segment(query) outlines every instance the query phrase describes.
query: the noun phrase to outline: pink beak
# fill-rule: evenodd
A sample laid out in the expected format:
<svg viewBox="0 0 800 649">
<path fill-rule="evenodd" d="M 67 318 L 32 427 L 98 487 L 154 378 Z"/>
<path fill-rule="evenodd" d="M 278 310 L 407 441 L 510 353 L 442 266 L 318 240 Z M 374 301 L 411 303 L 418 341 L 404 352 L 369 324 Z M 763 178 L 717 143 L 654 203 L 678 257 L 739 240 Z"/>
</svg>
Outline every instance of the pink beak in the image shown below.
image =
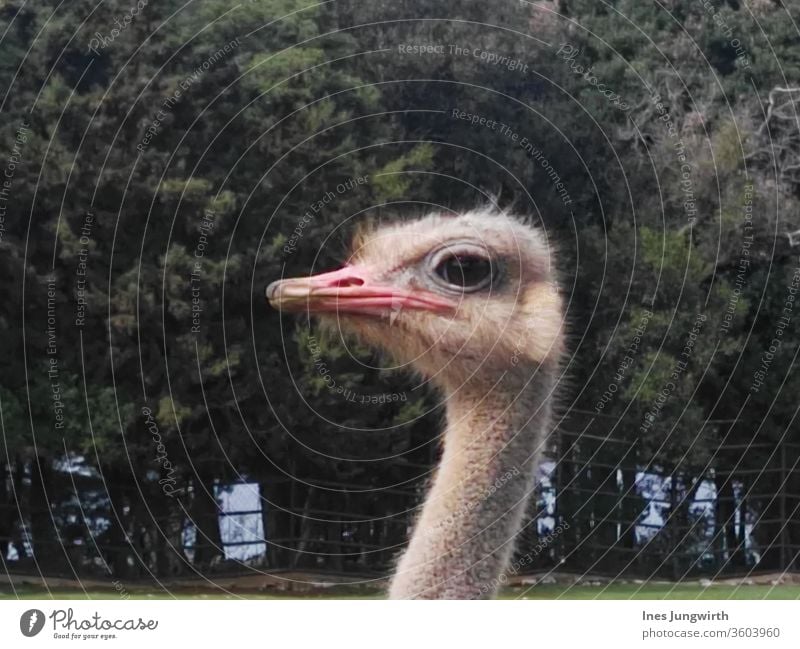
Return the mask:
<svg viewBox="0 0 800 649">
<path fill-rule="evenodd" d="M 304 278 L 285 279 L 273 282 L 266 288 L 266 296 L 272 307 L 282 311 L 318 313 L 327 312 L 380 316 L 406 309 L 427 310 L 433 312 L 453 312 L 458 304 L 427 291 L 402 289 L 387 284 L 371 281 L 366 267 L 346 266 L 338 270 Z"/>
</svg>

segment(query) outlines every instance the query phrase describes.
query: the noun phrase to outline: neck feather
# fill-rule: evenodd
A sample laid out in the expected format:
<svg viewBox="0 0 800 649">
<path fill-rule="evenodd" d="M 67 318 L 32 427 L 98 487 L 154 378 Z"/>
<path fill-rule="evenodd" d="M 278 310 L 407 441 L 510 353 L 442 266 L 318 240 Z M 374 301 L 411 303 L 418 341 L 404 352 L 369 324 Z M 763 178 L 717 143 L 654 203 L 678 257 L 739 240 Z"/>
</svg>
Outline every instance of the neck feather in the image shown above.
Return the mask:
<svg viewBox="0 0 800 649">
<path fill-rule="evenodd" d="M 550 399 L 553 387 L 553 373 L 540 366 L 523 380 L 520 375 L 507 374 L 496 386 L 468 386 L 448 395 L 447 422 L 442 459 L 407 550 L 400 561 L 390 589 L 392 599 L 470 599 L 491 597 L 495 592 L 513 551 L 515 537 L 521 527 L 526 506 L 534 487 L 535 471 L 550 421 Z"/>
</svg>

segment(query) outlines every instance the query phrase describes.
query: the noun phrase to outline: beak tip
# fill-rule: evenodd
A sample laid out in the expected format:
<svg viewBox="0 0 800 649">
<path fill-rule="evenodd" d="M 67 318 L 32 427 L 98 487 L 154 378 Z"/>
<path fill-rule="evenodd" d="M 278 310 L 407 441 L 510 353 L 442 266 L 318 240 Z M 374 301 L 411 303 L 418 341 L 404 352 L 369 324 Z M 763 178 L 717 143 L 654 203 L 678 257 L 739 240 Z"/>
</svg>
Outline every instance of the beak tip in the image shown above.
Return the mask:
<svg viewBox="0 0 800 649">
<path fill-rule="evenodd" d="M 271 282 L 266 288 L 265 291 L 265 296 L 267 300 L 270 304 L 274 306 L 273 302 L 277 291 L 280 280 Z"/>
</svg>

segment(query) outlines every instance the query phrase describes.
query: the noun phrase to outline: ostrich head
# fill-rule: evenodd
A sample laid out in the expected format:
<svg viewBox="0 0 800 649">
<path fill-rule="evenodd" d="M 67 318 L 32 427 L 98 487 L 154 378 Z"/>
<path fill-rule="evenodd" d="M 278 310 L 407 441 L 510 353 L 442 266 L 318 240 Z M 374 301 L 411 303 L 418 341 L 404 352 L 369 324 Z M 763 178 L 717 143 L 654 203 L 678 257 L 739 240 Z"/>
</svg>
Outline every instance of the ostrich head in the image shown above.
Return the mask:
<svg viewBox="0 0 800 649">
<path fill-rule="evenodd" d="M 358 236 L 350 260 L 342 269 L 316 276 L 276 281 L 267 288 L 267 298 L 277 309 L 317 313 L 325 323 L 385 351 L 402 364 L 408 364 L 438 385 L 446 397 L 447 420 L 442 458 L 413 535 L 392 579 L 391 598 L 473 598 L 491 596 L 509 559 L 533 485 L 535 466 L 550 424 L 550 403 L 562 347 L 562 307 L 555 285 L 551 255 L 541 232 L 508 216 L 479 210 L 453 217 L 432 215 L 410 223 L 376 227 Z"/>
<path fill-rule="evenodd" d="M 431 215 L 412 222 L 376 227 L 358 233 L 349 261 L 342 269 L 306 278 L 286 279 L 271 283 L 267 289 L 267 299 L 276 309 L 316 313 L 324 324 L 387 352 L 398 364 L 409 365 L 447 391 L 479 381 L 496 381 L 501 374 L 555 361 L 560 357 L 562 316 L 560 299 L 557 293 L 551 254 L 542 234 L 525 223 L 505 215 L 484 211 L 476 211 L 456 216 Z"/>
</svg>

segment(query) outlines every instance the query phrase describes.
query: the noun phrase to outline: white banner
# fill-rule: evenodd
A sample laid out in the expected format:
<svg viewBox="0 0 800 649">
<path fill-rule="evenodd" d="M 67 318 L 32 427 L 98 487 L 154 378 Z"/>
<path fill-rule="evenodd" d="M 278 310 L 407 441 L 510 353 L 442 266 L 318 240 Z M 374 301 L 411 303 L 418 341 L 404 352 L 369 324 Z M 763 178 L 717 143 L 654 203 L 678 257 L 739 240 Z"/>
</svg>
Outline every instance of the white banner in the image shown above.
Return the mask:
<svg viewBox="0 0 800 649">
<path fill-rule="evenodd" d="M 231 649 L 241 646 L 341 649 L 373 648 L 388 649 L 429 648 L 435 643 L 460 649 L 496 647 L 608 647 L 615 649 L 648 646 L 780 648 L 800 647 L 800 604 L 796 601 L 685 601 L 681 600 L 593 601 L 399 602 L 358 600 L 340 601 L 283 600 L 135 601 L 17 600 L 0 602 L 0 645 L 4 647 L 38 647 L 105 646 L 118 648 L 177 647 L 200 638 L 204 647 Z"/>
</svg>

